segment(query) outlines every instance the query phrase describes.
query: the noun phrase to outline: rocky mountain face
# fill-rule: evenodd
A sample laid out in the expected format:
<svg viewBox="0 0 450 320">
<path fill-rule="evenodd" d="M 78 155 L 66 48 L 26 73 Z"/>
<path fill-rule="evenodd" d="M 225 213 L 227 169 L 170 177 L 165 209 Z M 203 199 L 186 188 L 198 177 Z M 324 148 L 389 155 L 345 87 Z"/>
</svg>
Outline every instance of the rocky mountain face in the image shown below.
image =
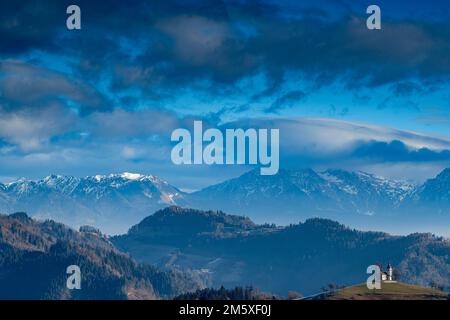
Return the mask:
<svg viewBox="0 0 450 320">
<path fill-rule="evenodd" d="M 405 282 L 428 286 L 432 283 L 438 283 L 445 287 L 450 287 L 450 241 L 427 234 L 414 234 L 407 236 L 394 236 L 379 232 L 363 232 L 350 229 L 336 222 L 318 218 L 310 219 L 305 222 L 285 227 L 278 227 L 274 225 L 257 225 L 246 218 L 227 215 L 223 212 L 194 210 L 177 207 L 170 207 L 155 213 L 130 229 L 126 235 L 113 237 L 112 242 L 123 251 L 127 252 L 140 261 L 153 264 L 162 268 L 173 267 L 196 270 L 210 276 L 214 288 L 223 285 L 229 288 L 242 285 L 252 285 L 260 289 L 285 296 L 290 289 L 306 294 L 316 293 L 329 284 L 346 285 L 364 282 L 367 277 L 366 270 L 369 265 L 378 263 L 386 265 L 388 262 L 394 265 L 401 280 Z"/>
<path fill-rule="evenodd" d="M 24 213 L 17 213 L 7 216 L 0 214 L 0 299 L 137 299 L 152 299 L 169 298 L 191 290 L 205 288 L 198 278 L 193 273 L 189 274 L 174 270 L 160 271 L 152 266 L 139 264 L 126 255 L 115 248 L 108 238 L 90 228 L 83 228 L 84 232 L 77 232 L 61 224 L 51 221 L 39 222 L 30 218 Z M 81 290 L 68 290 L 66 283 L 67 279 L 66 268 L 71 265 L 77 265 L 81 272 Z"/>
</svg>

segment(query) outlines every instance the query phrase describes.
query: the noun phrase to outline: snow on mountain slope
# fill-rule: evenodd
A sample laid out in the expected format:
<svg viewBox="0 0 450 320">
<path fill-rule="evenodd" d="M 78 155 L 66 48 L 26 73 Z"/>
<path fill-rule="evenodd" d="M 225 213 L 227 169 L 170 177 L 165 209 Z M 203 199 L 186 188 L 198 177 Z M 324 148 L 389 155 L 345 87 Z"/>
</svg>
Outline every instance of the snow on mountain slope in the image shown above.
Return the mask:
<svg viewBox="0 0 450 320">
<path fill-rule="evenodd" d="M 216 208 L 241 214 L 247 214 L 261 223 L 261 217 L 272 218 L 277 215 L 277 223 L 289 223 L 299 219 L 318 215 L 339 218 L 342 214 L 349 215 L 389 215 L 396 206 L 414 189 L 413 185 L 403 182 L 389 180 L 362 172 L 349 172 L 341 170 L 329 170 L 322 172 L 316 172 L 310 169 L 293 171 L 281 170 L 277 176 L 261 176 L 256 170 L 245 174 L 240 177 L 204 189 L 191 195 L 192 202 L 202 208 Z"/>
<path fill-rule="evenodd" d="M 37 218 L 46 219 L 53 219 L 76 227 L 87 224 L 100 228 L 105 232 L 110 233 L 125 232 L 132 223 L 138 221 L 155 210 L 168 205 L 178 204 L 183 205 L 184 201 L 182 192 L 165 181 L 154 176 L 128 173 L 104 175 L 100 175 L 82 178 L 68 176 L 52 175 L 38 181 L 20 180 L 2 186 L 0 190 L 0 211 L 4 212 L 25 211 Z"/>
<path fill-rule="evenodd" d="M 432 231 L 434 226 L 444 226 L 450 218 L 450 169 L 445 170 L 435 178 L 427 181 L 422 186 L 415 186 L 406 182 L 394 181 L 363 172 L 350 172 L 342 170 L 330 170 L 319 172 L 309 169 L 303 170 L 280 170 L 278 175 L 270 176 L 261 176 L 258 170 L 249 171 L 241 176 L 190 194 L 184 193 L 175 187 L 155 176 L 130 173 L 99 175 L 82 178 L 68 176 L 52 175 L 37 181 L 23 179 L 7 184 L 0 184 L 0 212 L 9 213 L 17 211 L 24 211 L 35 217 L 42 219 L 51 219 L 62 222 L 77 228 L 82 225 L 91 225 L 111 234 L 126 232 L 129 227 L 156 210 L 171 205 L 212 210 L 221 210 L 250 217 L 259 223 L 289 224 L 313 217 L 331 218 L 358 228 L 373 228 L 391 231 L 403 230 L 407 223 L 414 220 L 415 224 L 408 227 L 411 232 L 422 226 L 428 231 Z M 438 223 L 434 218 L 439 216 L 446 218 Z"/>
<path fill-rule="evenodd" d="M 423 215 L 424 217 L 428 217 L 438 215 L 450 218 L 450 169 L 446 169 L 434 178 L 428 180 L 422 185 L 416 189 L 409 195 L 401 205 L 400 208 L 403 214 L 418 215 Z"/>
</svg>

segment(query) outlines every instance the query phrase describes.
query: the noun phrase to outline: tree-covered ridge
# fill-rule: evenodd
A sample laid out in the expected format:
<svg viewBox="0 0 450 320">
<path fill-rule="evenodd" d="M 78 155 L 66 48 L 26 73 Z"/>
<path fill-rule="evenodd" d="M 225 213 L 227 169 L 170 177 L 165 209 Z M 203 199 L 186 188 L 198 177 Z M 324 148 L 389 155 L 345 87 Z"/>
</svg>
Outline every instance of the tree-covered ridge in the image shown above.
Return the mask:
<svg viewBox="0 0 450 320">
<path fill-rule="evenodd" d="M 242 300 L 265 300 L 276 299 L 278 298 L 268 293 L 264 293 L 257 290 L 250 286 L 244 287 L 236 287 L 232 289 L 227 289 L 222 286 L 218 289 L 210 288 L 200 289 L 193 292 L 189 292 L 178 296 L 173 299 L 176 300 Z"/>
<path fill-rule="evenodd" d="M 155 299 L 174 296 L 191 289 L 201 288 L 199 280 L 186 274 L 175 270 L 161 272 L 152 266 L 137 263 L 128 256 L 118 251 L 106 237 L 93 232 L 77 232 L 61 224 L 51 221 L 38 222 L 31 219 L 24 213 L 19 213 L 8 216 L 0 214 L 0 280 L 2 284 L 0 288 L 0 299 Z M 66 286 L 67 275 L 66 268 L 70 265 L 78 265 L 82 273 L 82 290 L 69 290 Z"/>
<path fill-rule="evenodd" d="M 331 283 L 342 286 L 365 282 L 367 277 L 366 270 L 369 265 L 380 264 L 385 266 L 389 263 L 393 264 L 402 281 L 427 287 L 435 286 L 450 289 L 450 241 L 430 234 L 413 234 L 406 236 L 395 236 L 380 232 L 371 232 L 354 230 L 331 220 L 317 218 L 309 219 L 304 222 L 284 227 L 272 225 L 257 225 L 246 222 L 236 223 L 231 226 L 222 222 L 235 216 L 226 217 L 224 213 L 171 207 L 164 210 L 159 211 L 131 229 L 129 234 L 111 238 L 117 246 L 139 260 L 162 265 L 202 270 L 212 278 L 212 286 L 219 287 L 223 285 L 227 288 L 251 284 L 259 289 L 284 296 L 290 291 L 296 291 L 306 295 L 319 292 L 321 288 Z M 220 232 L 222 223 L 227 232 Z"/>
<path fill-rule="evenodd" d="M 221 211 L 205 211 L 186 208 L 182 208 L 177 206 L 172 206 L 158 211 L 144 219 L 138 224 L 129 229 L 128 235 L 155 237 L 182 237 L 186 239 L 197 236 L 210 236 L 223 238 L 241 235 L 247 235 L 265 231 L 275 227 L 271 225 L 257 225 L 247 217 L 226 214 Z"/>
</svg>

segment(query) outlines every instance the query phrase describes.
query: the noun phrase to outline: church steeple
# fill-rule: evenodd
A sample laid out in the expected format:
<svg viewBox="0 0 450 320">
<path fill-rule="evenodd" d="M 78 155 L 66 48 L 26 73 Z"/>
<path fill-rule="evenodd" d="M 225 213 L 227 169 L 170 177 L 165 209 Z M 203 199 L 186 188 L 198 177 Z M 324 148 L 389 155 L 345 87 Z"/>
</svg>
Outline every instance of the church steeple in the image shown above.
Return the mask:
<svg viewBox="0 0 450 320">
<path fill-rule="evenodd" d="M 387 266 L 388 279 L 389 281 L 393 281 L 393 268 L 391 264 L 389 262 Z"/>
</svg>

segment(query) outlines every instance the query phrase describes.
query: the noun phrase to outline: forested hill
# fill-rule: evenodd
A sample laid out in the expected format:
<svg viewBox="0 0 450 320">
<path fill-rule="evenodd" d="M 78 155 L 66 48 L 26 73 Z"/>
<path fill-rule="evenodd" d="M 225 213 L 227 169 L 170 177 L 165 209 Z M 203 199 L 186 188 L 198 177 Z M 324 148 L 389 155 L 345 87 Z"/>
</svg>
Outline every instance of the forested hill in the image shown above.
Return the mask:
<svg viewBox="0 0 450 320">
<path fill-rule="evenodd" d="M 131 258 L 115 249 L 106 237 L 90 228 L 83 228 L 84 232 L 77 232 L 63 225 L 52 221 L 38 222 L 31 219 L 24 213 L 18 213 L 8 216 L 0 214 L 0 299 L 154 299 L 172 297 L 190 290 L 203 287 L 194 276 L 174 270 L 162 272 L 153 267 L 136 263 Z M 78 265 L 81 270 L 81 290 L 68 290 L 66 284 L 67 276 L 66 269 L 69 265 Z"/>
<path fill-rule="evenodd" d="M 389 263 L 393 264 L 401 279 L 408 283 L 424 286 L 436 285 L 446 288 L 450 288 L 450 241 L 428 234 L 412 234 L 408 236 L 395 236 L 380 232 L 365 232 L 352 229 L 333 221 L 319 218 L 309 219 L 304 222 L 284 227 L 278 227 L 274 225 L 258 225 L 245 218 L 225 214 L 221 212 L 186 209 L 178 207 L 171 207 L 157 212 L 129 230 L 128 234 L 112 238 L 115 245 L 122 250 L 129 253 L 136 259 L 161 266 L 173 266 L 190 269 L 198 269 L 211 275 L 213 286 L 217 288 L 223 285 L 227 288 L 250 285 L 262 290 L 283 296 L 293 289 L 305 295 L 316 293 L 329 284 L 348 285 L 364 282 L 367 278 L 366 271 L 368 266 L 377 263 L 385 266 Z"/>
</svg>

